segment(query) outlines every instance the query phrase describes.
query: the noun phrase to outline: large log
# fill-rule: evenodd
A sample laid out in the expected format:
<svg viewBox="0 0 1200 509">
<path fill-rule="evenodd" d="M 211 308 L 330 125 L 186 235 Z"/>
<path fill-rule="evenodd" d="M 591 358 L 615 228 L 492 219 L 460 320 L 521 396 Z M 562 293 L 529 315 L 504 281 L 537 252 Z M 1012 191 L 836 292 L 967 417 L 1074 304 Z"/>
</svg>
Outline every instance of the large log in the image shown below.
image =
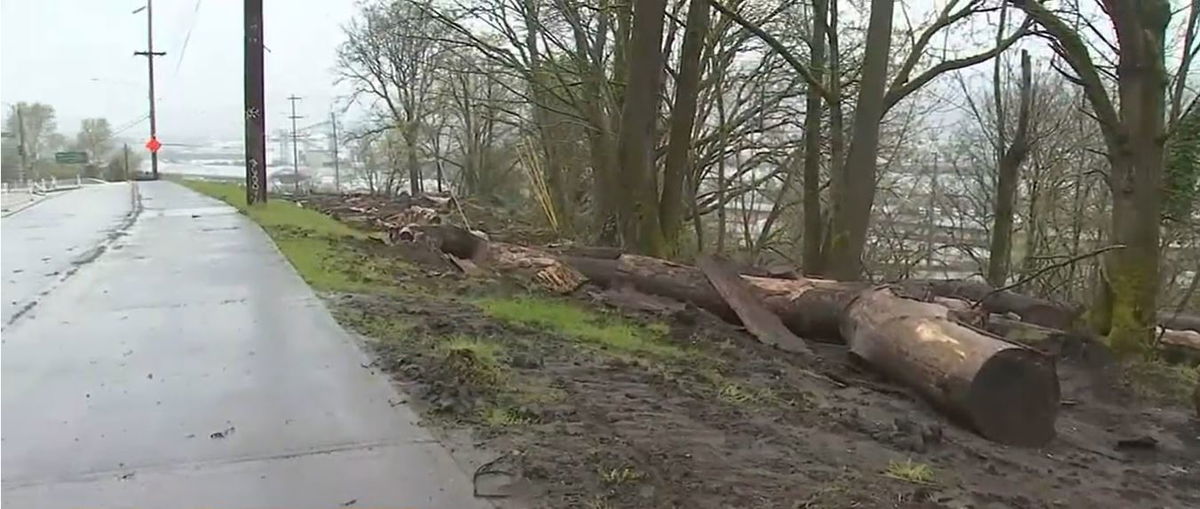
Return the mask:
<svg viewBox="0 0 1200 509">
<path fill-rule="evenodd" d="M 808 279 L 788 280 L 742 276 L 754 294 L 794 332 L 807 337 L 843 338 L 855 355 L 899 382 L 913 388 L 941 410 L 990 440 L 1013 445 L 1041 445 L 1053 437 L 1060 394 L 1053 359 L 955 321 L 947 307 L 904 297 L 888 287 L 874 288 L 864 284 Z M 644 256 L 622 255 L 614 261 L 564 256 L 563 261 L 594 282 L 609 287 L 629 286 L 643 292 L 689 302 L 737 324 L 737 314 L 696 268 Z"/>
<path fill-rule="evenodd" d="M 1009 343 L 958 323 L 944 306 L 899 297 L 890 287 L 865 291 L 849 306 L 841 325 L 842 334 L 853 353 L 890 377 L 916 389 L 930 401 L 989 439 L 1006 444 L 1033 446 L 1044 444 L 1053 438 L 1060 393 L 1053 360 L 1035 351 Z"/>
<path fill-rule="evenodd" d="M 1048 300 L 1029 296 L 1006 290 L 998 291 L 986 283 L 966 280 L 906 280 L 898 283 L 908 293 L 916 295 L 926 294 L 967 300 L 978 303 L 988 312 L 1001 314 L 1014 313 L 1023 321 L 1051 328 L 1068 330 L 1073 328 L 1081 312 L 1078 308 Z"/>
<path fill-rule="evenodd" d="M 1200 316 L 1191 314 L 1177 313 L 1170 311 L 1160 311 L 1158 314 L 1158 325 L 1166 329 L 1185 330 L 1200 332 Z"/>
<path fill-rule="evenodd" d="M 734 285 L 747 290 L 791 330 L 800 336 L 844 339 L 853 354 L 886 375 L 916 391 L 948 415 L 987 438 L 1005 444 L 1034 446 L 1044 444 L 1054 436 L 1054 424 L 1059 404 L 1059 387 L 1052 358 L 956 321 L 947 306 L 916 300 L 890 286 L 872 287 L 861 283 L 806 279 L 791 280 L 740 275 L 745 285 Z M 621 254 L 614 259 L 561 255 L 542 250 L 499 243 L 487 243 L 481 252 L 472 240 L 462 247 L 456 242 L 441 242 L 441 246 L 503 268 L 531 268 L 540 271 L 564 265 L 592 282 L 611 289 L 632 288 L 642 292 L 688 302 L 738 324 L 739 315 L 700 269 L 650 257 Z"/>
</svg>

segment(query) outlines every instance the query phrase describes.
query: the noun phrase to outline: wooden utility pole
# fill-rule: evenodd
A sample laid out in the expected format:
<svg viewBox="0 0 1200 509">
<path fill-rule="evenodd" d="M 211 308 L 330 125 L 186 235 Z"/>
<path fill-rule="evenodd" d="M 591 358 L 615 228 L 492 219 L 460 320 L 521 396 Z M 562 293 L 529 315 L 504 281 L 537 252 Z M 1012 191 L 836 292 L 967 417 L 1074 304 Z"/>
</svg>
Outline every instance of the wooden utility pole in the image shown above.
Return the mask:
<svg viewBox="0 0 1200 509">
<path fill-rule="evenodd" d="M 153 33 L 152 0 L 148 0 L 144 8 L 147 13 L 147 50 L 134 52 L 135 56 L 147 56 L 149 84 L 149 108 L 150 136 L 151 140 L 156 140 L 156 120 L 154 66 L 154 56 L 164 56 L 166 52 L 154 52 L 153 47 Z M 158 163 L 157 150 L 151 150 L 151 160 L 152 178 L 158 180 Z M 139 12 L 144 9 L 137 9 L 134 13 Z"/>
<path fill-rule="evenodd" d="M 295 191 L 298 195 L 300 191 L 300 174 L 298 168 L 298 140 L 296 120 L 302 116 L 296 115 L 296 101 L 302 99 L 293 94 L 287 98 L 291 104 L 291 115 L 288 117 L 291 119 L 292 127 L 293 166 L 295 179 Z"/>
<path fill-rule="evenodd" d="M 264 83 L 263 32 L 262 0 L 244 0 L 244 85 L 245 131 L 244 138 L 246 173 L 246 199 L 248 204 L 265 204 L 267 200 L 265 104 Z"/>
<path fill-rule="evenodd" d="M 123 144 L 124 166 L 124 174 L 127 181 L 130 180 L 129 161 L 129 148 L 128 143 Z"/>
<path fill-rule="evenodd" d="M 27 177 L 27 170 L 28 166 L 26 142 L 22 110 L 20 103 L 15 106 L 18 123 L 18 134 L 19 140 L 18 151 L 21 158 L 20 174 L 20 181 L 25 184 Z"/>
<path fill-rule="evenodd" d="M 337 122 L 335 114 L 331 110 L 330 115 L 330 119 L 332 130 L 333 144 L 332 149 L 333 161 L 335 173 L 335 191 L 340 194 L 340 170 L 338 158 L 338 145 Z"/>
</svg>

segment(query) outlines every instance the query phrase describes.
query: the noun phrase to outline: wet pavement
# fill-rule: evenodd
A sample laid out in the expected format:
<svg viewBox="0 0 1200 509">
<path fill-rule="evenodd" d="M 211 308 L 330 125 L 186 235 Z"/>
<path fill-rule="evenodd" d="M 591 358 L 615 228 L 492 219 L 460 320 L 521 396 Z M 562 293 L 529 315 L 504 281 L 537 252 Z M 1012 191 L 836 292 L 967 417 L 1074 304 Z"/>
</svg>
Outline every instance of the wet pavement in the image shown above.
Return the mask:
<svg viewBox="0 0 1200 509">
<path fill-rule="evenodd" d="M 48 292 L 70 274 L 79 264 L 96 255 L 101 246 L 128 220 L 133 209 L 131 186 L 125 182 L 85 187 L 48 196 L 29 207 L 5 216 L 0 222 L 0 274 L 3 278 L 0 328 L 5 328 L 19 314 L 30 311 L 43 292 Z"/>
<path fill-rule="evenodd" d="M 10 263 L 30 264 L 44 256 L 77 269 L 38 298 L 36 305 L 3 328 L 3 370 L 3 503 L 9 507 L 332 507 L 465 508 L 489 506 L 471 496 L 471 482 L 404 404 L 383 375 L 366 368 L 367 359 L 259 228 L 232 208 L 169 182 L 140 183 L 141 212 L 131 221 L 127 186 L 124 205 L 88 195 L 88 217 L 37 217 L 60 210 L 41 204 L 3 220 L 4 299 L 38 294 L 37 284 L 7 280 Z M 95 244 L 70 251 L 105 248 L 89 261 L 50 253 L 52 246 L 76 245 L 59 235 L 86 236 Z M 23 219 L 22 235 L 10 237 L 10 219 Z"/>
</svg>

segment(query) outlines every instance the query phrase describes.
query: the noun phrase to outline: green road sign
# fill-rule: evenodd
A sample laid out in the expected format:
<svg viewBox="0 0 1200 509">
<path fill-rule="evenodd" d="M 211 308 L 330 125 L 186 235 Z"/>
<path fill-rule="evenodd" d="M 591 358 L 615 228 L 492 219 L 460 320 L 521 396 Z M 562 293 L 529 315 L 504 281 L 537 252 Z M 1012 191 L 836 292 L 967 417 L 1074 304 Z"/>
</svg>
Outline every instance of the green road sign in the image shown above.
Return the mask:
<svg viewBox="0 0 1200 509">
<path fill-rule="evenodd" d="M 88 156 L 86 152 L 80 151 L 70 151 L 66 152 L 55 152 L 55 162 L 61 164 L 86 164 L 88 161 Z"/>
</svg>

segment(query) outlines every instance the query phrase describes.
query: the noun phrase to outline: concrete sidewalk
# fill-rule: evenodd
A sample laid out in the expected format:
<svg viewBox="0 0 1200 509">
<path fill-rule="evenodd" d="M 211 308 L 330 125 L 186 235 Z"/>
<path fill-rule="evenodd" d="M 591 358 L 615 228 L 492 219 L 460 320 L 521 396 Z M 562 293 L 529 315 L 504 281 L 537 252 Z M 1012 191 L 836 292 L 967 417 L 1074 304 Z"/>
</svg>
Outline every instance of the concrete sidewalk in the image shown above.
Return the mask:
<svg viewBox="0 0 1200 509">
<path fill-rule="evenodd" d="M 144 211 L 105 252 L 41 300 L 34 315 L 20 319 L 3 332 L 3 503 L 9 507 L 323 507 L 474 508 L 490 506 L 472 497 L 472 480 L 458 468 L 441 445 L 416 424 L 417 417 L 399 398 L 384 375 L 362 368 L 367 360 L 257 225 L 224 204 L 168 182 L 140 183 Z"/>
</svg>

